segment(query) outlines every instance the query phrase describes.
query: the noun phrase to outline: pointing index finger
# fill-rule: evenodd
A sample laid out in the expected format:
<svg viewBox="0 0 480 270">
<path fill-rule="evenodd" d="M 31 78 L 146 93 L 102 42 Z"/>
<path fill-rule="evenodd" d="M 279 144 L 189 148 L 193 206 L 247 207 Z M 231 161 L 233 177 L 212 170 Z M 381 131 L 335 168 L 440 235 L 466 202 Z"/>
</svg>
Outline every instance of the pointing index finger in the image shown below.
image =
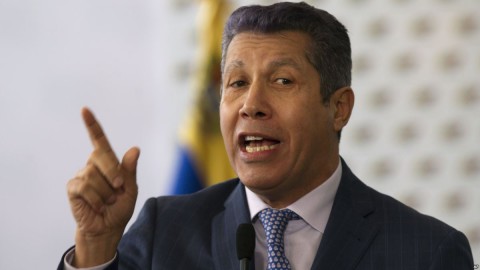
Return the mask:
<svg viewBox="0 0 480 270">
<path fill-rule="evenodd" d="M 103 130 L 91 111 L 87 108 L 82 108 L 82 116 L 90 137 L 90 139 L 95 149 L 103 151 L 108 152 L 112 151 L 110 144 Z"/>
<path fill-rule="evenodd" d="M 114 188 L 120 187 L 123 183 L 122 177 L 120 175 L 119 165 L 119 161 L 112 149 L 108 140 L 100 125 L 96 119 L 91 111 L 87 108 L 82 108 L 82 116 L 89 134 L 92 143 L 94 147 L 94 150 L 89 161 L 92 161 L 105 177 Z"/>
</svg>

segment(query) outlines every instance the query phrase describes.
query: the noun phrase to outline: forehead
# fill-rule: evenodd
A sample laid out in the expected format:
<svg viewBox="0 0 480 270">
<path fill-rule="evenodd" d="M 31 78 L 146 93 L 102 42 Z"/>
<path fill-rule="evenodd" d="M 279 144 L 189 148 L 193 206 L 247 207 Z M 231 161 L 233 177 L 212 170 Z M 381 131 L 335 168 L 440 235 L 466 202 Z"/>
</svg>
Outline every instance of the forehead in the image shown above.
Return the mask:
<svg viewBox="0 0 480 270">
<path fill-rule="evenodd" d="M 244 32 L 236 35 L 232 40 L 227 50 L 225 57 L 225 65 L 227 69 L 229 66 L 238 67 L 244 64 L 244 61 L 250 60 L 261 61 L 272 58 L 277 60 L 278 64 L 284 64 L 307 61 L 307 53 L 310 43 L 310 39 L 308 35 L 302 32 L 292 31 L 282 31 L 280 32 L 264 34 L 265 33 Z"/>
</svg>

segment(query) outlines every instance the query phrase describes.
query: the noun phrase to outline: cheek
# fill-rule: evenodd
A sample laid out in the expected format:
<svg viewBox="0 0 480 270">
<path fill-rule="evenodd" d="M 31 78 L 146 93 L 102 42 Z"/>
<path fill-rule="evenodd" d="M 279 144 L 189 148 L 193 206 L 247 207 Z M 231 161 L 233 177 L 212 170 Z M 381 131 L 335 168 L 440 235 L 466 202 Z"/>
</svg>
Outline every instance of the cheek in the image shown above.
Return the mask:
<svg viewBox="0 0 480 270">
<path fill-rule="evenodd" d="M 293 111 L 288 114 L 285 114 L 286 120 L 289 124 L 289 128 L 293 131 L 292 135 L 297 143 L 304 145 L 311 145 L 311 147 L 315 147 L 323 143 L 322 142 L 330 140 L 330 133 L 334 133 L 333 122 L 326 109 L 318 107 L 322 105 L 305 103 L 297 107 L 302 109 Z"/>
<path fill-rule="evenodd" d="M 284 123 L 288 125 L 288 127 L 296 133 L 300 133 L 305 132 L 312 127 L 311 125 L 316 121 L 320 121 L 313 119 L 318 117 L 313 114 L 315 112 L 306 104 L 301 104 L 294 106 L 283 106 L 283 109 L 281 110 L 282 116 Z"/>
<path fill-rule="evenodd" d="M 228 151 L 232 143 L 233 138 L 234 126 L 234 121 L 232 113 L 223 106 L 220 106 L 220 127 L 223 139 L 226 147 Z"/>
</svg>

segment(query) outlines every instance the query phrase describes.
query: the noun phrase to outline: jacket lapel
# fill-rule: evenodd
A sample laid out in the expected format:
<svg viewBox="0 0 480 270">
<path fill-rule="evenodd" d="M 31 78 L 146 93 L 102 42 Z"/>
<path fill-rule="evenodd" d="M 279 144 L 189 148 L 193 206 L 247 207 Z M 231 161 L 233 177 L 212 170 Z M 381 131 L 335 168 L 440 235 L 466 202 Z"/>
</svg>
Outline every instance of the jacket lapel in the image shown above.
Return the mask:
<svg viewBox="0 0 480 270">
<path fill-rule="evenodd" d="M 379 227 L 368 220 L 368 216 L 372 214 L 375 209 L 371 196 L 370 188 L 363 184 L 351 171 L 342 158 L 342 178 L 334 202 L 330 216 L 323 237 L 312 266 L 311 270 L 322 269 L 349 270 L 354 269 L 377 234 Z M 239 181 L 238 184 L 224 204 L 224 210 L 214 217 L 212 224 L 212 256 L 216 270 L 239 269 L 239 263 L 236 253 L 236 230 L 239 224 L 251 222 L 244 187 Z M 250 269 L 254 269 L 253 258 Z"/>
<path fill-rule="evenodd" d="M 374 212 L 374 206 L 369 188 L 356 178 L 342 159 L 342 177 L 334 202 L 330 216 L 318 251 L 311 269 L 327 269 L 346 270 L 354 269 L 376 235 L 378 231 L 378 226 L 373 224 L 369 221 L 368 216 Z"/>
<path fill-rule="evenodd" d="M 224 210 L 214 217 L 212 224 L 212 255 L 216 270 L 235 269 L 239 269 L 239 261 L 236 252 L 236 231 L 239 224 L 246 223 L 250 223 L 250 216 L 246 199 L 244 186 L 239 182 L 238 184 L 224 204 Z"/>
</svg>

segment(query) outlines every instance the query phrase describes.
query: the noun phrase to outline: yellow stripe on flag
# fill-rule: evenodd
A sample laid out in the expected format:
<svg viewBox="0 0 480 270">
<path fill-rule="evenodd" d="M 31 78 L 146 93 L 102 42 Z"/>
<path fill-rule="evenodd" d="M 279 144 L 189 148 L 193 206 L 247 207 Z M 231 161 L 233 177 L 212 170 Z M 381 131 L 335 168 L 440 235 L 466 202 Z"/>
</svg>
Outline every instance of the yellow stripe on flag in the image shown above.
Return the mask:
<svg viewBox="0 0 480 270">
<path fill-rule="evenodd" d="M 224 23 L 228 14 L 227 5 L 225 1 L 217 0 L 202 0 L 200 5 L 199 18 L 199 29 L 198 33 L 199 43 L 199 60 L 196 71 L 195 90 L 195 103 L 180 132 L 180 137 L 181 141 L 189 151 L 196 168 L 204 186 L 208 186 L 230 178 L 236 177 L 228 161 L 221 134 L 219 124 L 218 104 L 220 97 L 220 91 L 221 75 L 220 71 L 221 51 L 221 42 Z"/>
</svg>

